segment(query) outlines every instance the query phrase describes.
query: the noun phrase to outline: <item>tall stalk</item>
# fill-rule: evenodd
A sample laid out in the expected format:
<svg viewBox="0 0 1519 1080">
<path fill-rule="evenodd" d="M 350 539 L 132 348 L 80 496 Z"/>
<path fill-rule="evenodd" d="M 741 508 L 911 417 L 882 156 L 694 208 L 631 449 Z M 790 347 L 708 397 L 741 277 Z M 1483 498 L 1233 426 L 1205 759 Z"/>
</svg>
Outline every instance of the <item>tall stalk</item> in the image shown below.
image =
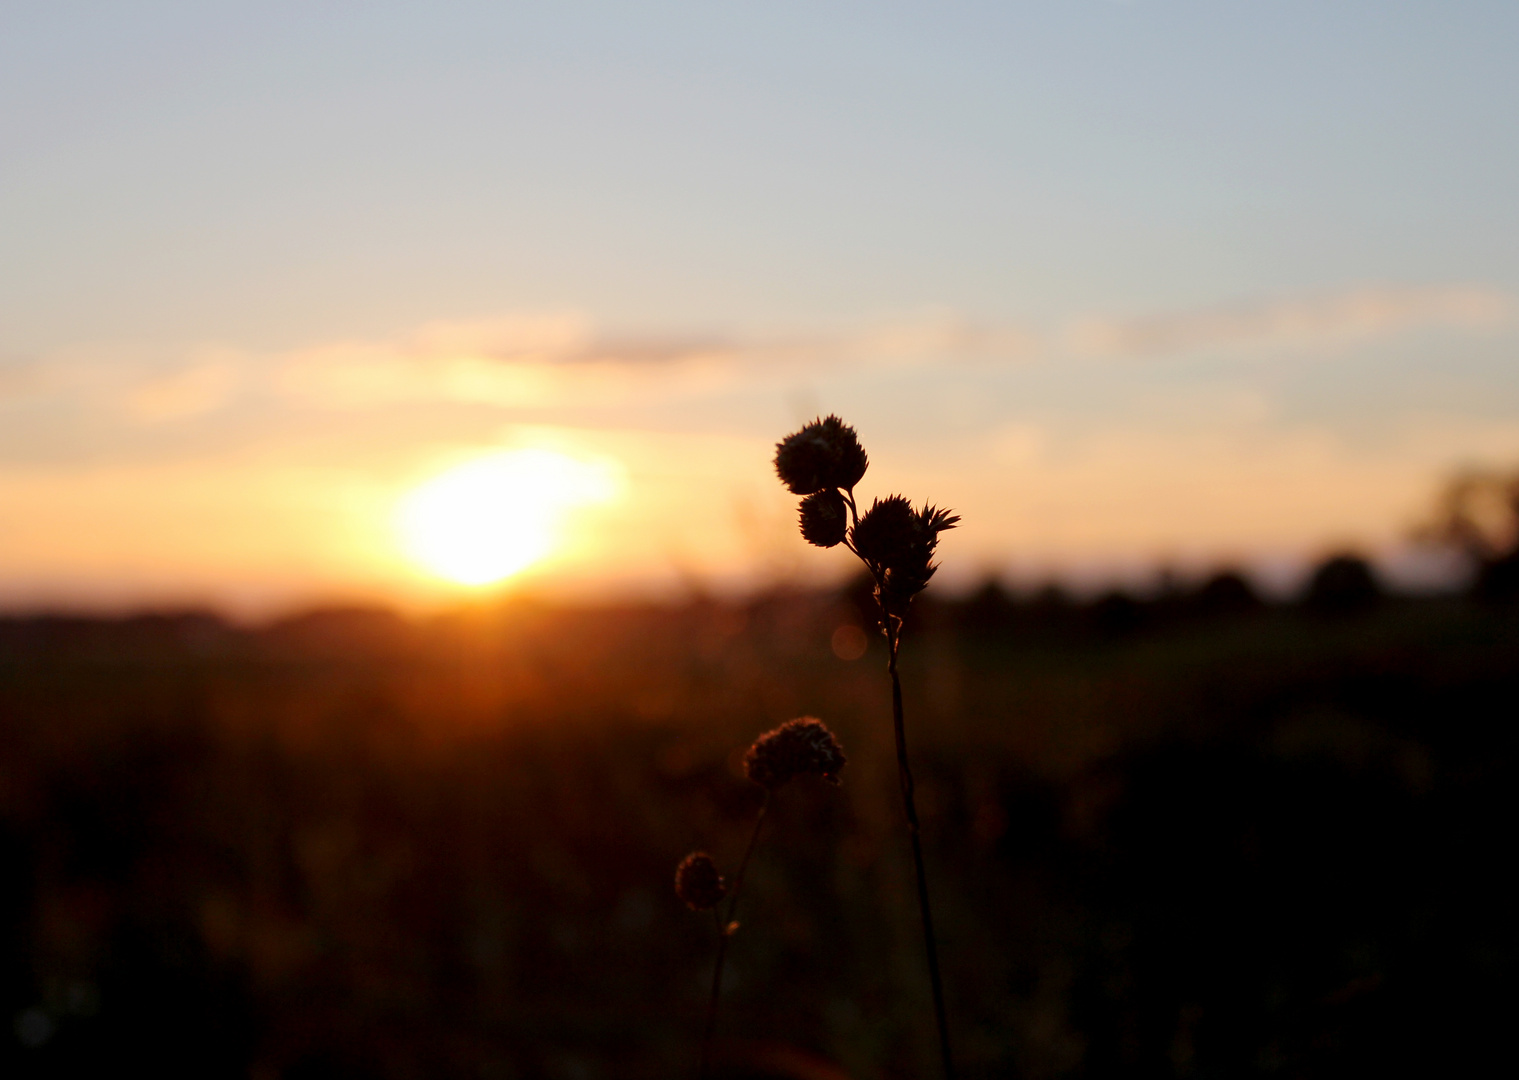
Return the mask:
<svg viewBox="0 0 1519 1080">
<path fill-rule="evenodd" d="M 910 767 L 906 742 L 902 691 L 898 668 L 898 649 L 900 638 L 900 627 L 892 628 L 888 619 L 889 671 L 892 682 L 893 719 L 900 788 L 902 793 L 914 861 L 918 900 L 939 1039 L 939 1047 L 945 1076 L 952 1080 L 955 1076 L 946 1009 L 931 910 L 926 871 L 920 836 L 920 827 L 915 800 L 915 785 Z"/>
<path fill-rule="evenodd" d="M 767 789 L 747 845 L 735 875 L 732 889 L 729 894 L 726 915 L 720 914 L 720 908 L 714 907 L 719 937 L 711 992 L 701 1047 L 699 1074 L 700 1080 L 707 1080 L 710 1075 L 711 1053 L 728 942 L 737 930 L 735 916 L 746 869 L 757 843 L 770 802 L 771 792 Z"/>
<path fill-rule="evenodd" d="M 889 649 L 888 669 L 892 680 L 894 729 L 899 775 L 915 867 L 918 899 L 945 1078 L 953 1080 L 955 1076 L 912 777 L 907 749 L 898 663 L 901 631 L 913 598 L 927 587 L 937 568 L 934 558 L 940 533 L 956 527 L 959 516 L 926 503 L 920 510 L 900 494 L 876 500 L 861 514 L 853 490 L 868 469 L 868 459 L 854 429 L 834 415 L 809 423 L 777 444 L 774 463 L 778 477 L 792 493 L 803 497 L 798 510 L 801 536 L 816 547 L 831 548 L 841 544 L 859 558 L 870 573 Z"/>
</svg>

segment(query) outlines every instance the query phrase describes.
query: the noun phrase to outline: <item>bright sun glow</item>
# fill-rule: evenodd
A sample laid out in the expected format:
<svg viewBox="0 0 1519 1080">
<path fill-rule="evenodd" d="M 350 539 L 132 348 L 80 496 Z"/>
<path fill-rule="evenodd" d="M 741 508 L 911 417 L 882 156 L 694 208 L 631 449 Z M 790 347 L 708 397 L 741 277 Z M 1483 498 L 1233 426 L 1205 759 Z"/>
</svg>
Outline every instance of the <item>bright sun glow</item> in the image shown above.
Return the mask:
<svg viewBox="0 0 1519 1080">
<path fill-rule="evenodd" d="M 613 482 L 607 470 L 549 450 L 529 449 L 496 454 L 461 464 L 422 484 L 402 499 L 396 519 L 407 550 L 426 568 L 441 577 L 460 584 L 477 586 L 501 581 L 543 558 L 559 546 L 562 521 L 568 509 L 606 500 L 613 494 Z"/>
</svg>

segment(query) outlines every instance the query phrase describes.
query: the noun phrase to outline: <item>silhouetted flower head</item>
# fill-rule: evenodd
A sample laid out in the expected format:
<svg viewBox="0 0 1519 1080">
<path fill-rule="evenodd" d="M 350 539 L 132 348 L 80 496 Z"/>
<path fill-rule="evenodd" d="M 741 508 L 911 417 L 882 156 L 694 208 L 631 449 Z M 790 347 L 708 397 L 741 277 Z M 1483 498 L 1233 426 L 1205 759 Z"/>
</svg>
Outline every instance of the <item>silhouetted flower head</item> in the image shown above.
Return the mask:
<svg viewBox="0 0 1519 1080">
<path fill-rule="evenodd" d="M 675 893 L 691 910 L 706 910 L 714 907 L 725 897 L 727 890 L 724 880 L 711 856 L 705 852 L 697 851 L 686 856 L 679 864 L 675 874 Z"/>
<path fill-rule="evenodd" d="M 852 539 L 858 555 L 869 564 L 887 565 L 900 560 L 910 553 L 918 538 L 917 515 L 907 498 L 897 495 L 892 495 L 883 500 L 877 499 L 852 530 Z"/>
<path fill-rule="evenodd" d="M 810 774 L 820 776 L 837 785 L 838 775 L 847 762 L 842 748 L 833 734 L 823 722 L 814 718 L 804 717 L 789 721 L 759 737 L 747 751 L 744 762 L 747 777 L 772 791 L 797 776 Z"/>
<path fill-rule="evenodd" d="M 855 430 L 831 414 L 825 419 L 812 422 L 776 445 L 775 466 L 779 477 L 794 494 L 809 495 L 829 488 L 852 489 L 864 475 L 868 465 L 867 455 L 859 443 Z"/>
<path fill-rule="evenodd" d="M 922 510 L 914 510 L 906 498 L 894 495 L 875 502 L 851 530 L 851 539 L 857 552 L 870 568 L 877 582 L 875 594 L 885 613 L 899 619 L 905 617 L 912 598 L 927 586 L 936 569 L 933 558 L 940 533 L 956 526 L 959 517 L 926 504 Z"/>
<path fill-rule="evenodd" d="M 847 510 L 844 498 L 836 489 L 829 488 L 803 498 L 800 508 L 800 526 L 803 537 L 811 544 L 826 548 L 834 547 L 845 539 L 848 526 Z"/>
</svg>

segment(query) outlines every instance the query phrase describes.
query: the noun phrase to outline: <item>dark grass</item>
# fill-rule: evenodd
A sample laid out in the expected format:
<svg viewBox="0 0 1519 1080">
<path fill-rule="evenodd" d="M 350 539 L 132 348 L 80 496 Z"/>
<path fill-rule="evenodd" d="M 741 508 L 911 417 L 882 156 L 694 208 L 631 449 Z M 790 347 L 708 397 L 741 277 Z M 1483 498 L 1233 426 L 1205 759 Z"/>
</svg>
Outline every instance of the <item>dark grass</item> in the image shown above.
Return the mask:
<svg viewBox="0 0 1519 1080">
<path fill-rule="evenodd" d="M 670 866 L 694 846 L 736 864 L 761 798 L 729 753 L 781 720 L 812 713 L 837 730 L 851 758 L 843 790 L 801 781 L 770 809 L 743 903 L 765 925 L 731 942 L 715 1075 L 878 1078 L 932 1075 L 937 1057 L 909 864 L 902 845 L 883 642 L 853 664 L 831 655 L 831 630 L 861 615 L 846 598 L 781 594 L 746 605 L 580 612 L 516 607 L 419 628 L 378 614 L 329 615 L 249 634 L 207 618 L 0 621 L 0 1071 L 13 1076 L 72 1076 L 144 1061 L 165 1075 L 648 1078 L 689 1074 L 710 988 L 711 917 L 686 911 L 669 891 Z M 922 828 L 962 1076 L 1474 1074 L 1510 1059 L 1507 1013 L 1519 961 L 1512 885 L 1519 621 L 1514 609 L 1459 600 L 1385 600 L 1315 611 L 1171 597 L 1156 603 L 1021 601 L 990 593 L 958 605 L 923 603 L 901 657 Z"/>
</svg>

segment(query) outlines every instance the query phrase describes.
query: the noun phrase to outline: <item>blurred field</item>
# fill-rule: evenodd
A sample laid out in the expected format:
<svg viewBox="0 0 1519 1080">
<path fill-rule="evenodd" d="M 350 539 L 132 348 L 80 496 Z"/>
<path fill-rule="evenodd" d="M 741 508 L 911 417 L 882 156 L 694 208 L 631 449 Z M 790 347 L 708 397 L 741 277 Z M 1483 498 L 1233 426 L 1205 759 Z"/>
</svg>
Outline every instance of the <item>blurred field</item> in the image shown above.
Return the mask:
<svg viewBox="0 0 1519 1080">
<path fill-rule="evenodd" d="M 513 604 L 416 625 L 380 612 L 322 612 L 253 632 L 201 615 L 0 621 L 0 832 L 5 1076 L 86 1076 L 138 1060 L 165 1076 L 663 1078 L 692 1075 L 714 940 L 712 922 L 679 906 L 669 887 L 675 862 L 698 845 L 732 866 L 758 798 L 735 770 L 736 753 L 775 722 L 810 713 L 834 726 L 851 757 L 842 789 L 800 784 L 783 792 L 750 875 L 721 1023 L 726 1076 L 814 1079 L 933 1076 L 930 1022 L 891 754 L 883 646 L 846 661 L 830 646 L 837 628 L 863 621 L 850 595 L 777 594 L 742 603 L 584 611 Z M 1144 602 L 1115 595 L 1079 606 L 1054 593 L 924 603 L 905 645 L 905 685 L 954 1026 L 966 1077 L 1461 1075 L 1514 1055 L 1505 1036 L 1519 961 L 1512 886 L 1519 609 L 1465 598 L 1395 599 L 1326 587 L 1312 604 L 1264 605 L 1229 579 Z"/>
</svg>

